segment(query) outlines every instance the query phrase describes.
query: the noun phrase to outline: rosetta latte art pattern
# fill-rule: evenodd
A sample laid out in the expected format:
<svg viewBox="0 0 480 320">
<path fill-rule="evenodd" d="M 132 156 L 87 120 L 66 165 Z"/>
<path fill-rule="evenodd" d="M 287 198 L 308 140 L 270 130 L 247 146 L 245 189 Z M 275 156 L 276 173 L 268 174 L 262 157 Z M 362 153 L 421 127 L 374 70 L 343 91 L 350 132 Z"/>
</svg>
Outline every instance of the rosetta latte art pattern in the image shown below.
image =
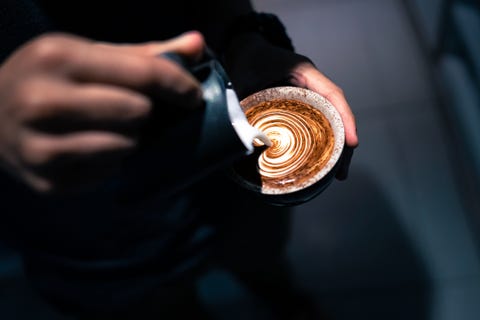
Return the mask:
<svg viewBox="0 0 480 320">
<path fill-rule="evenodd" d="M 258 170 L 261 176 L 263 186 L 278 188 L 299 185 L 313 177 L 328 161 L 333 151 L 334 145 L 334 136 L 330 124 L 324 115 L 317 109 L 300 101 L 286 100 L 274 100 L 263 102 L 248 109 L 246 115 L 250 123 L 265 133 L 272 142 L 272 146 L 263 151 L 258 159 Z M 257 142 L 257 146 L 261 146 L 261 142 Z"/>
</svg>

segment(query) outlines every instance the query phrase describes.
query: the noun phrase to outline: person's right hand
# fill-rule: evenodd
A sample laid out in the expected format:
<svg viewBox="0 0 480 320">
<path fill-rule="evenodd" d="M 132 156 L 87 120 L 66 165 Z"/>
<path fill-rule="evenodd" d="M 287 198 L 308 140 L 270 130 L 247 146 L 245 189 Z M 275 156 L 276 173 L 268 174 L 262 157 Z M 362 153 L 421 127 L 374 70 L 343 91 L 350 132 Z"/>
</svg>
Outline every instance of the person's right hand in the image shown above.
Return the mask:
<svg viewBox="0 0 480 320">
<path fill-rule="evenodd" d="M 162 42 L 154 42 L 138 45 L 118 45 L 95 42 L 85 39 L 63 34 L 44 35 L 31 41 L 18 49 L 0 66 L 0 165 L 33 189 L 43 193 L 68 191 L 100 181 L 110 174 L 125 156 L 137 146 L 139 129 L 143 121 L 148 118 L 152 108 L 152 99 L 155 99 L 155 108 L 166 107 L 183 112 L 201 105 L 202 97 L 200 85 L 188 72 L 169 60 L 159 57 L 159 54 L 169 51 L 178 53 L 189 59 L 200 58 L 204 48 L 204 39 L 198 32 L 191 32 L 177 38 Z"/>
</svg>

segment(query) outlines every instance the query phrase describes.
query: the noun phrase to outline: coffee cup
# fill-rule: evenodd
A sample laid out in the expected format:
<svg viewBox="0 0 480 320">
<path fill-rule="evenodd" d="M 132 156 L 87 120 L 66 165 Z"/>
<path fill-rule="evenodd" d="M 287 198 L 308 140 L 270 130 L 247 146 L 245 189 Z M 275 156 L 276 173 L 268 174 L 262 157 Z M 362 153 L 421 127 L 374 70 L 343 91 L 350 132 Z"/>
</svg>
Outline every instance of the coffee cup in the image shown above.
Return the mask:
<svg viewBox="0 0 480 320">
<path fill-rule="evenodd" d="M 337 171 L 344 146 L 345 137 L 344 128 L 340 115 L 333 105 L 324 97 L 310 90 L 296 87 L 274 87 L 257 92 L 247 97 L 240 102 L 242 108 L 250 124 L 265 133 L 272 142 L 272 146 L 266 148 L 260 140 L 255 142 L 256 151 L 251 155 L 236 162 L 230 170 L 230 174 L 234 180 L 247 189 L 259 195 L 269 202 L 276 205 L 295 205 L 308 201 L 322 192 L 333 180 Z"/>
</svg>

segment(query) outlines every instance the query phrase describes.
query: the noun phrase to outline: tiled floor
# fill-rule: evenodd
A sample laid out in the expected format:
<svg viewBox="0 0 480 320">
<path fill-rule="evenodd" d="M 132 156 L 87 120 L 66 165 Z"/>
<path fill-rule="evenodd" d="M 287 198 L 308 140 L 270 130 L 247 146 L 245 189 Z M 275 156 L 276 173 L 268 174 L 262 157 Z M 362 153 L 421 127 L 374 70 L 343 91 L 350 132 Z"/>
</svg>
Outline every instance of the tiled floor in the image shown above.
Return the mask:
<svg viewBox="0 0 480 320">
<path fill-rule="evenodd" d="M 449 149 L 449 135 L 437 104 L 434 88 L 430 79 L 428 64 L 421 52 L 414 30 L 400 0 L 255 0 L 258 10 L 277 13 L 285 23 L 299 52 L 311 57 L 315 64 L 343 88 L 357 116 L 361 145 L 355 154 L 350 177 L 346 182 L 336 182 L 321 195 L 310 202 L 296 208 L 289 254 L 292 260 L 297 282 L 312 295 L 328 319 L 411 319 L 460 320 L 477 319 L 480 312 L 480 268 L 479 251 L 458 186 Z M 219 272 L 210 274 L 204 282 L 203 291 L 215 314 L 226 319 L 261 319 L 262 309 L 246 298 L 241 288 L 229 285 L 233 281 L 226 275 Z M 0 293 L 0 314 L 9 308 L 3 299 L 10 291 L 4 288 Z M 25 289 L 15 295 L 31 297 L 31 293 Z M 7 318 L 2 319 L 31 319 L 27 316 Z M 215 290 L 207 285 L 216 280 Z M 44 308 L 36 302 L 34 308 Z M 246 305 L 235 304 L 236 299 Z"/>
</svg>

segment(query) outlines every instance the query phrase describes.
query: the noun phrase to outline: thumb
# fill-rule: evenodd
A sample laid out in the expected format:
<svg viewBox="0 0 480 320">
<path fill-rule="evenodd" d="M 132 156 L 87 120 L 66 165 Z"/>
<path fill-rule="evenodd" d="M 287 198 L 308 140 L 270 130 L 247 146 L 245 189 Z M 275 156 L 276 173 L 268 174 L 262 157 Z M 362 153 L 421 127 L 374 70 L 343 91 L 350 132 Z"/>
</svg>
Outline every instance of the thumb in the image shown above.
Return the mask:
<svg viewBox="0 0 480 320">
<path fill-rule="evenodd" d="M 127 53 L 148 56 L 157 56 L 166 52 L 174 52 L 194 61 L 200 60 L 203 54 L 206 45 L 203 35 L 197 31 L 190 31 L 174 38 L 163 41 L 157 41 L 139 44 L 120 44 L 98 43 L 98 45 L 105 47 L 123 51 Z"/>
</svg>

